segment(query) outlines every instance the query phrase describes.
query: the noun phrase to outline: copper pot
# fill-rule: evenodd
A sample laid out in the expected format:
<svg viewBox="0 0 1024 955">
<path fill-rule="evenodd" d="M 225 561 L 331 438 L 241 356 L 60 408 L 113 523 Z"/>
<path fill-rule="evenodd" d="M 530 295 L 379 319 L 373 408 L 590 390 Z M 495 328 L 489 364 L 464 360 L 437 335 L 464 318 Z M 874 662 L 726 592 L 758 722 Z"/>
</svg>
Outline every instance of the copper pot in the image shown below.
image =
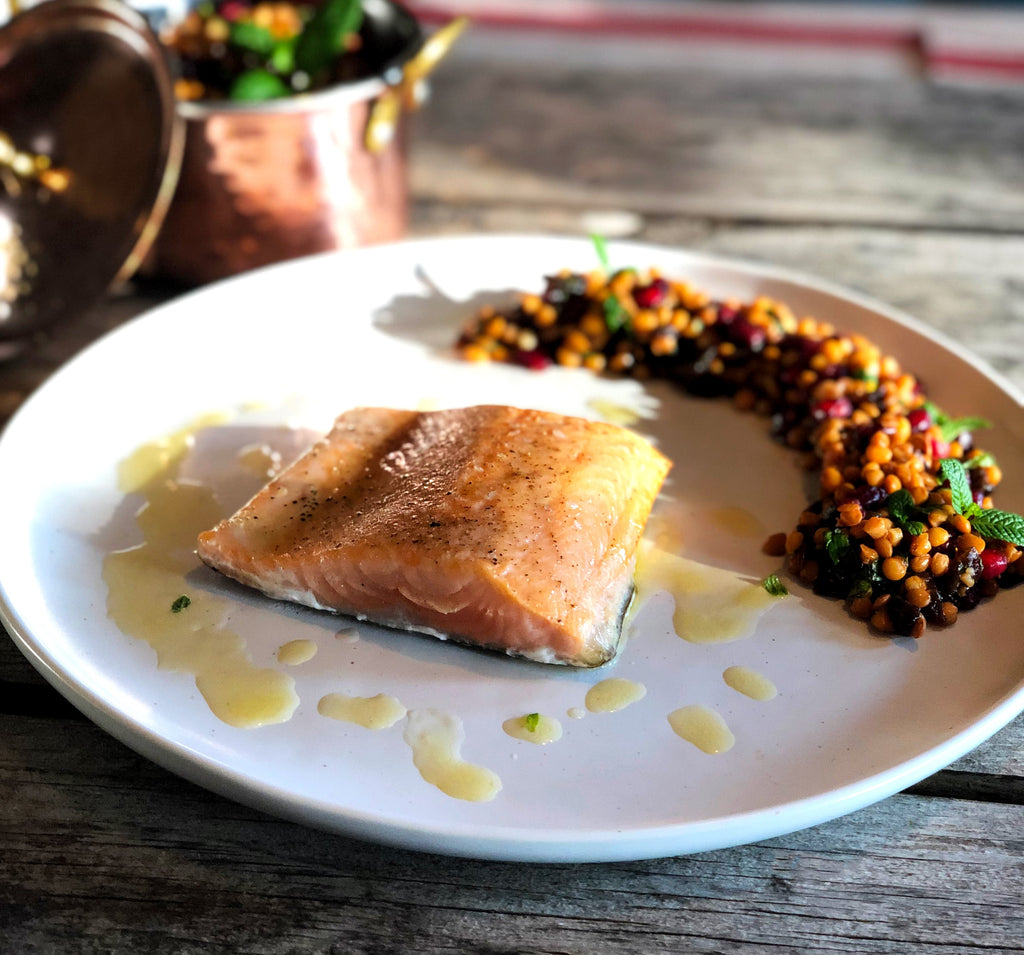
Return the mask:
<svg viewBox="0 0 1024 955">
<path fill-rule="evenodd" d="M 384 0 L 364 0 L 365 13 L 392 54 L 379 75 L 312 94 L 257 104 L 207 102 L 178 104 L 187 128 L 185 154 L 177 188 L 150 261 L 155 272 L 191 283 L 202 283 L 275 262 L 317 252 L 394 240 L 406 234 L 408 215 L 406 144 L 407 123 L 401 103 L 411 101 L 433 38 L 425 45 L 417 21 L 400 6 Z"/>
</svg>

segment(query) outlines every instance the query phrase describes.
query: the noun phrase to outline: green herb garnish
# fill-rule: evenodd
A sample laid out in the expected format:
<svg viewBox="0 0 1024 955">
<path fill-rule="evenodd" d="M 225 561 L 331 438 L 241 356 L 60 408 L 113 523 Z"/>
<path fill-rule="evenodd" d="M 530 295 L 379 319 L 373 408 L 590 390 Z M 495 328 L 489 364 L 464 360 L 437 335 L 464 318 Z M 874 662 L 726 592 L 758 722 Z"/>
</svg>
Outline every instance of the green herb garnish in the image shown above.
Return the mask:
<svg viewBox="0 0 1024 955">
<path fill-rule="evenodd" d="M 251 21 L 239 20 L 230 24 L 230 40 L 231 44 L 262 55 L 267 55 L 274 49 L 275 41 L 270 30 Z"/>
<path fill-rule="evenodd" d="M 762 580 L 762 585 L 767 592 L 772 596 L 777 597 L 782 597 L 787 596 L 789 592 L 785 586 L 781 581 L 777 574 L 771 574 Z"/>
<path fill-rule="evenodd" d="M 825 548 L 833 565 L 838 565 L 850 546 L 850 539 L 844 531 L 837 529 L 832 529 L 825 532 Z"/>
<path fill-rule="evenodd" d="M 540 718 L 540 714 L 535 712 L 527 715 L 523 717 L 523 722 L 527 731 L 531 732 L 535 732 L 539 726 Z"/>
<path fill-rule="evenodd" d="M 609 332 L 613 333 L 629 325 L 630 319 L 629 313 L 622 305 L 613 293 L 603 300 L 603 308 L 605 323 Z"/>
<path fill-rule="evenodd" d="M 874 381 L 878 379 L 879 375 L 879 367 L 877 363 L 872 364 L 862 368 L 853 369 L 851 375 L 854 379 L 864 381 Z"/>
<path fill-rule="evenodd" d="M 925 528 L 923 523 L 915 519 L 914 515 L 917 510 L 910 492 L 904 488 L 888 496 L 885 503 L 891 518 L 899 524 L 908 535 L 915 536 L 923 532 Z"/>
<path fill-rule="evenodd" d="M 951 485 L 953 510 L 971 520 L 972 530 L 983 538 L 1002 540 L 1020 546 L 1024 546 L 1024 517 L 1015 513 L 994 509 L 984 509 L 974 501 L 964 463 L 957 459 L 952 458 L 940 460 L 940 473 Z"/>
<path fill-rule="evenodd" d="M 865 578 L 861 578 L 856 580 L 848 595 L 848 599 L 854 599 L 870 595 L 873 589 L 871 580 Z"/>
<path fill-rule="evenodd" d="M 264 69 L 253 69 L 240 74 L 235 80 L 229 92 L 229 98 L 235 101 L 257 102 L 285 97 L 291 94 L 291 89 L 280 77 Z"/>
<path fill-rule="evenodd" d="M 608 253 L 605 238 L 593 232 L 590 236 L 596 254 L 603 270 L 607 273 L 611 272 L 610 258 Z"/>
<path fill-rule="evenodd" d="M 629 326 L 631 316 L 614 292 L 610 291 L 602 303 L 602 308 L 606 327 L 611 334 Z M 591 233 L 590 238 L 603 271 L 608 274 L 612 275 L 611 262 L 605 239 L 597 233 Z M 627 268 L 614 274 L 636 270 Z"/>
<path fill-rule="evenodd" d="M 1024 517 L 1015 513 L 992 509 L 977 508 L 975 512 L 970 515 L 972 530 L 983 538 L 1002 540 L 1020 546 L 1024 546 Z"/>
<path fill-rule="evenodd" d="M 295 62 L 298 68 L 308 74 L 313 75 L 329 67 L 345 47 L 345 38 L 359 30 L 363 17 L 362 0 L 327 0 L 316 11 L 299 36 L 295 50 Z"/>
<path fill-rule="evenodd" d="M 992 427 L 991 422 L 981 417 L 973 416 L 954 418 L 947 415 L 933 403 L 929 401 L 925 401 L 923 406 L 931 418 L 933 424 L 939 428 L 941 439 L 946 442 L 952 441 L 965 431 L 972 431 Z"/>
<path fill-rule="evenodd" d="M 962 461 L 963 466 L 968 469 L 983 467 L 995 466 L 997 462 L 993 455 L 987 452 L 983 452 L 975 456 Z"/>
<path fill-rule="evenodd" d="M 178 613 L 191 605 L 191 599 L 186 595 L 181 595 L 171 604 L 171 613 Z"/>
<path fill-rule="evenodd" d="M 273 70 L 282 75 L 290 75 L 295 69 L 295 52 L 297 37 L 276 42 L 269 58 L 269 65 Z"/>
<path fill-rule="evenodd" d="M 969 479 L 963 464 L 956 458 L 947 458 L 940 461 L 940 472 L 942 476 L 950 485 L 953 507 L 958 514 L 966 515 L 971 508 L 975 507 Z"/>
</svg>

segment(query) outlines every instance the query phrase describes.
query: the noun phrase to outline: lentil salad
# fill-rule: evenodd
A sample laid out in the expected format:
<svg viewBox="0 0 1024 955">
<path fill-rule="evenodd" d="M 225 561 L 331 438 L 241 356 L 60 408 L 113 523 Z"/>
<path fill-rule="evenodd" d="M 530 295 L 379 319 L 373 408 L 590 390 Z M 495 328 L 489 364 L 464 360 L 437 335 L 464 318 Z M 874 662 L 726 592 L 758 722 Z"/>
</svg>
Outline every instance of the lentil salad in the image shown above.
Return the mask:
<svg viewBox="0 0 1024 955">
<path fill-rule="evenodd" d="M 799 516 L 792 531 L 771 535 L 763 551 L 784 558 L 787 571 L 820 595 L 845 599 L 848 610 L 880 633 L 920 637 L 928 626 L 947 626 L 983 599 L 1024 580 L 1024 518 L 994 508 L 992 496 L 1003 475 L 993 457 L 975 445 L 973 432 L 988 425 L 980 418 L 950 418 L 928 400 L 917 378 L 864 336 L 839 331 L 827 322 L 797 317 L 784 303 L 762 296 L 749 303 L 715 299 L 690 284 L 665 277 L 656 270 L 610 269 L 601 240 L 595 240 L 604 268 L 585 273 L 563 270 L 549 277 L 541 294 L 524 294 L 515 308 L 502 312 L 485 306 L 460 334 L 456 348 L 463 360 L 513 362 L 538 371 L 553 364 L 639 378 L 663 378 L 700 397 L 729 396 L 737 409 L 769 417 L 773 436 L 802 455 L 805 467 L 819 472 L 819 496 Z"/>
<path fill-rule="evenodd" d="M 175 58 L 180 75 L 174 86 L 178 100 L 228 100 L 255 102 L 285 97 L 373 74 L 378 67 L 376 54 L 367 40 L 361 0 L 321 0 L 317 2 L 293 2 L 282 0 L 204 0 L 161 36 L 167 52 Z"/>
</svg>

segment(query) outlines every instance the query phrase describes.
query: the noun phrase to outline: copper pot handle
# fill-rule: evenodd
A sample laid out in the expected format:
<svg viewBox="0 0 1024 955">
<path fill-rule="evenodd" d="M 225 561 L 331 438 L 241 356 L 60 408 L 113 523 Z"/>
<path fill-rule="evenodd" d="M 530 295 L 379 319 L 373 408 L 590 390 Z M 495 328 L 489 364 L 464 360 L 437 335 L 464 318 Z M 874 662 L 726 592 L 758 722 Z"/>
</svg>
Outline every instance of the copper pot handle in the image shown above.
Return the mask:
<svg viewBox="0 0 1024 955">
<path fill-rule="evenodd" d="M 401 79 L 384 90 L 376 100 L 371 110 L 364 137 L 366 148 L 371 152 L 380 152 L 393 139 L 401 109 L 414 110 L 423 102 L 423 83 L 426 78 L 446 55 L 469 22 L 466 17 L 461 16 L 454 19 L 433 33 L 414 56 L 407 61 L 402 69 Z"/>
</svg>

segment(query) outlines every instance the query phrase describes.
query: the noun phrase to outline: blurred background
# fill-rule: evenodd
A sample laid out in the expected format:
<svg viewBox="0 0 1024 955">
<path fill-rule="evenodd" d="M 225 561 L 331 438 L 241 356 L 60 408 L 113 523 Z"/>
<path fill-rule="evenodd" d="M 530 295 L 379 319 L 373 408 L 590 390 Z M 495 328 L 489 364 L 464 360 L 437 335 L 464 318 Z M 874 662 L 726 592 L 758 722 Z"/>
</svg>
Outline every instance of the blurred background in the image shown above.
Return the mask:
<svg viewBox="0 0 1024 955">
<path fill-rule="evenodd" d="M 1024 78 L 1024 2 L 1013 0 L 1001 3 L 925 2 L 918 0 L 806 0 L 802 2 L 775 2 L 771 0 L 431 0 L 409 4 L 425 20 L 444 18 L 456 11 L 469 14 L 479 26 L 526 31 L 544 30 L 581 37 L 610 37 L 617 43 L 654 43 L 664 55 L 697 63 L 731 57 L 735 69 L 790 67 L 841 73 L 848 70 L 917 72 L 942 80 L 997 83 L 1017 82 Z M 612 52 L 613 61 L 620 65 L 629 56 Z"/>
<path fill-rule="evenodd" d="M 478 27 L 531 32 L 571 33 L 578 37 L 611 37 L 622 43 L 654 42 L 684 44 L 686 57 L 736 56 L 736 67 L 776 66 L 781 58 L 806 68 L 916 69 L 945 80 L 1006 83 L 1024 79 L 1024 0 L 979 3 L 950 0 L 805 0 L 796 3 L 771 0 L 410 0 L 405 4 L 426 23 L 442 22 L 457 14 L 469 14 Z M 199 0 L 130 0 L 157 28 L 180 19 Z M 0 23 L 9 16 L 12 0 L 0 0 Z M 16 8 L 32 7 L 38 0 L 14 0 Z"/>
</svg>

